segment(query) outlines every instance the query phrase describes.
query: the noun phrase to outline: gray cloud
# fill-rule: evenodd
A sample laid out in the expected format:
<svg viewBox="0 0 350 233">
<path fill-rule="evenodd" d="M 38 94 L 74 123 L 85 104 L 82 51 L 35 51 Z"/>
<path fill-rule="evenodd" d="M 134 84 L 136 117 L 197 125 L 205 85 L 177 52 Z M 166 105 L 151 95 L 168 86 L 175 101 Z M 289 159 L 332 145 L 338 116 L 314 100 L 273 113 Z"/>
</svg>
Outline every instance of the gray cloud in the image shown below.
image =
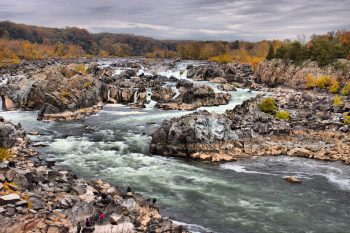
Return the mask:
<svg viewBox="0 0 350 233">
<path fill-rule="evenodd" d="M 9 20 L 22 23 L 54 27 L 76 26 L 86 28 L 93 32 L 109 32 L 128 33 L 166 39 L 194 39 L 233 40 L 237 39 L 254 40 L 280 38 L 278 39 L 294 38 L 299 34 L 305 34 L 309 36 L 316 33 L 322 33 L 339 29 L 350 29 L 350 0 L 315 0 L 311 1 L 299 0 L 212 0 L 102 0 L 28 0 L 24 1 L 0 0 L 0 20 Z"/>
</svg>

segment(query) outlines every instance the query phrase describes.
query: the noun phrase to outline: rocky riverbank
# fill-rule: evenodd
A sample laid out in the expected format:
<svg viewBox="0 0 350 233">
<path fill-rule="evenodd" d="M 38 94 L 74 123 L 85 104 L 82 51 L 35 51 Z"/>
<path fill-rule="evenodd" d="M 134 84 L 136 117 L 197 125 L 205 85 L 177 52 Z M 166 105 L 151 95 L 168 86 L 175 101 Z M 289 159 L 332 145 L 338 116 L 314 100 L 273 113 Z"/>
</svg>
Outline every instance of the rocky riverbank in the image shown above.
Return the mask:
<svg viewBox="0 0 350 233">
<path fill-rule="evenodd" d="M 282 155 L 299 156 L 324 160 L 340 160 L 350 164 L 350 126 L 344 124 L 345 114 L 350 110 L 349 97 L 345 97 L 343 106 L 335 107 L 333 103 L 333 96 L 325 94 L 305 91 L 299 91 L 288 89 L 278 88 L 274 89 L 265 89 L 271 93 L 269 97 L 275 100 L 278 109 L 289 112 L 289 120 L 277 119 L 275 115 L 263 112 L 258 105 L 267 97 L 261 96 L 246 102 L 232 110 L 221 115 L 205 112 L 199 112 L 179 118 L 164 121 L 160 128 L 153 133 L 150 151 L 154 154 L 169 156 L 176 156 L 213 161 L 232 161 L 242 157 L 273 155 Z"/>
<path fill-rule="evenodd" d="M 173 224 L 171 220 L 161 217 L 158 207 L 151 198 L 146 198 L 131 190 L 125 192 L 100 180 L 89 181 L 76 177 L 74 173 L 56 168 L 52 162 L 45 162 L 35 159 L 36 152 L 29 147 L 30 142 L 21 126 L 12 124 L 0 117 L 0 142 L 2 163 L 0 163 L 0 215 L 1 227 L 0 232 L 76 232 L 78 222 L 83 224 L 82 232 L 187 232 L 183 227 Z M 85 228 L 85 219 L 90 218 L 93 222 L 97 222 L 100 211 L 104 213 L 106 217 L 105 223 Z"/>
</svg>

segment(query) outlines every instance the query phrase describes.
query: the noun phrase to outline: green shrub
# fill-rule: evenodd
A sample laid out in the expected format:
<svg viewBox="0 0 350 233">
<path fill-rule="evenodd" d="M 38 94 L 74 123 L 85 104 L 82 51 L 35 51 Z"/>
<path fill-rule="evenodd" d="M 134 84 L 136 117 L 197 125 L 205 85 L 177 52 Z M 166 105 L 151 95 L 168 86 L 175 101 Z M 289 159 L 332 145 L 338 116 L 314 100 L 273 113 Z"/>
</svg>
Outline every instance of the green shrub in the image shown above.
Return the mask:
<svg viewBox="0 0 350 233">
<path fill-rule="evenodd" d="M 337 95 L 336 95 L 333 100 L 333 106 L 338 107 L 342 106 L 343 104 L 342 99 Z"/>
<path fill-rule="evenodd" d="M 344 87 L 343 87 L 341 91 L 341 95 L 346 96 L 350 95 L 350 82 L 347 82 Z"/>
<path fill-rule="evenodd" d="M 9 149 L 5 148 L 0 148 L 0 162 L 4 161 L 2 160 L 7 160 L 12 158 L 13 154 L 12 153 Z"/>
<path fill-rule="evenodd" d="M 277 111 L 278 107 L 277 107 L 275 99 L 271 98 L 272 97 L 268 97 L 264 99 L 258 104 L 259 109 L 264 112 L 267 113 L 273 114 Z"/>
<path fill-rule="evenodd" d="M 277 112 L 275 116 L 277 119 L 284 120 L 288 121 L 290 119 L 290 115 L 288 111 L 284 110 L 281 110 Z"/>
</svg>

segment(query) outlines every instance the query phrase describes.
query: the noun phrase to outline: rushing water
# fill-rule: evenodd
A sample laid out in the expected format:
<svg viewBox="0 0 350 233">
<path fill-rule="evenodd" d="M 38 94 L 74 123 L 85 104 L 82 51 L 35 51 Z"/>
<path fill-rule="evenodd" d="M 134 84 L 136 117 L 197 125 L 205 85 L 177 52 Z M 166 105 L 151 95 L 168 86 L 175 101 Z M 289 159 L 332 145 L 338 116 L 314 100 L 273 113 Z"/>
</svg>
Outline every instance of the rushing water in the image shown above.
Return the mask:
<svg viewBox="0 0 350 233">
<path fill-rule="evenodd" d="M 59 123 L 36 122 L 36 112 L 0 112 L 6 119 L 21 123 L 28 130 L 38 130 L 43 135 L 31 137 L 33 141 L 44 141 L 49 143 L 49 147 L 40 149 L 45 158 L 58 160 L 58 165 L 71 169 L 81 176 L 90 179 L 100 178 L 123 188 L 129 186 L 147 196 L 157 198 L 163 215 L 170 216 L 177 221 L 187 223 L 193 231 L 202 232 L 212 231 L 245 233 L 256 232 L 313 232 L 336 233 L 349 232 L 350 206 L 350 168 L 340 163 L 330 163 L 298 158 L 276 157 L 253 158 L 231 163 L 215 165 L 150 155 L 148 149 L 150 135 L 163 120 L 189 113 L 184 111 L 166 111 L 153 109 L 151 105 L 145 109 L 137 110 L 121 105 L 106 105 L 103 111 L 96 115 L 78 121 Z M 205 109 L 217 112 L 222 112 L 255 95 L 245 90 L 230 93 L 234 96 L 229 106 L 211 107 Z M 282 180 L 285 175 L 298 175 L 304 182 L 300 185 L 292 185 Z M 86 133 L 86 126 L 93 126 L 94 132 Z"/>
</svg>

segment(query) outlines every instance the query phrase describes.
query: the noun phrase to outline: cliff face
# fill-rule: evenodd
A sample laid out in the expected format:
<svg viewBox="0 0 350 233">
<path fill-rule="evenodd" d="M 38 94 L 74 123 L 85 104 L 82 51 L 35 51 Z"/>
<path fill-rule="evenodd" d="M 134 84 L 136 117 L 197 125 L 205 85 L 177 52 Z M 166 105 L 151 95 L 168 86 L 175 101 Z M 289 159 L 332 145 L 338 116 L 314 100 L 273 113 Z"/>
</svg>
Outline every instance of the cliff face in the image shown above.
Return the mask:
<svg viewBox="0 0 350 233">
<path fill-rule="evenodd" d="M 300 66 L 285 63 L 280 60 L 274 60 L 270 61 L 266 61 L 259 64 L 256 69 L 255 74 L 259 77 L 255 80 L 259 83 L 265 84 L 271 87 L 282 86 L 293 88 L 306 88 L 306 76 L 310 74 L 316 77 L 324 75 L 328 75 L 334 78 L 336 78 L 339 83 L 343 84 L 350 79 L 350 62 L 346 60 L 342 60 L 338 62 L 337 68 L 334 66 L 320 67 L 314 62 L 309 61 L 305 62 Z"/>
</svg>

